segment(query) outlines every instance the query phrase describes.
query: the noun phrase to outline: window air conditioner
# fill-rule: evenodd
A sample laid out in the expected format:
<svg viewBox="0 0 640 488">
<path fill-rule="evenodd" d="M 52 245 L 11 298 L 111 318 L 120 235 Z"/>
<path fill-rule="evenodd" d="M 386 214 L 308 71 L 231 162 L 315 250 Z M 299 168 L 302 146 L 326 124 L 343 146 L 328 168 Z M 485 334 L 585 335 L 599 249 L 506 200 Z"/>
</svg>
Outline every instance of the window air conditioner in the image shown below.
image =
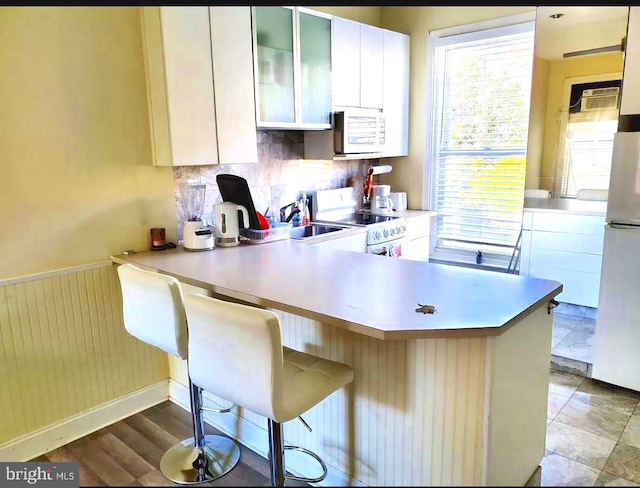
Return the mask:
<svg viewBox="0 0 640 488">
<path fill-rule="evenodd" d="M 601 88 L 584 90 L 582 96 L 580 110 L 582 112 L 587 111 L 617 108 L 618 102 L 619 87 L 612 87 L 608 88 Z"/>
</svg>

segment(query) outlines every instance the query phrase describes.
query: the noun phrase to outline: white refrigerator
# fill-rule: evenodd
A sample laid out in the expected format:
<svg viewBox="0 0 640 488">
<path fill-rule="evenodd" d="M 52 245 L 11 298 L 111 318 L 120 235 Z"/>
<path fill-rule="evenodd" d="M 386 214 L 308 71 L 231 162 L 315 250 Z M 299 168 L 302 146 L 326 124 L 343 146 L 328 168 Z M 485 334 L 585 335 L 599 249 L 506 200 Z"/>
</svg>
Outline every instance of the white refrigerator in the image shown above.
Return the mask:
<svg viewBox="0 0 640 488">
<path fill-rule="evenodd" d="M 640 7 L 630 7 L 626 43 L 620 112 L 619 132 L 615 136 L 607 210 L 598 308 L 596 322 L 594 358 L 592 376 L 596 379 L 620 386 L 640 391 L 640 76 Z"/>
<path fill-rule="evenodd" d="M 604 239 L 604 245 L 599 298 L 596 323 L 593 378 L 624 387 L 640 391 L 640 132 L 618 132 L 614 137 L 614 146 Z"/>
</svg>

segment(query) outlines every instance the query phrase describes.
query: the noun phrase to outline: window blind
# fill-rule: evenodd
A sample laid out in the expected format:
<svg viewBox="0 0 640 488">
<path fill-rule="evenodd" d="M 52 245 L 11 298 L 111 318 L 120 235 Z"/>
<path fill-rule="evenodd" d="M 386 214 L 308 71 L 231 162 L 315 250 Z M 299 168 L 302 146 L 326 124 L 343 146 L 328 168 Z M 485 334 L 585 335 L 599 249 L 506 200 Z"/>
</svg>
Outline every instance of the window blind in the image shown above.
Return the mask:
<svg viewBox="0 0 640 488">
<path fill-rule="evenodd" d="M 562 197 L 575 198 L 580 189 L 608 189 L 609 185 L 613 148 L 613 141 L 618 125 L 618 109 L 605 109 L 579 113 L 571 113 L 566 127 L 564 150 L 564 157 L 561 192 Z"/>
<path fill-rule="evenodd" d="M 432 204 L 438 215 L 435 230 L 436 250 L 446 248 L 492 251 L 509 255 L 521 228 L 523 206 L 534 37 L 533 22 L 479 33 L 471 40 L 467 40 L 469 35 L 458 36 L 434 47 L 433 119 L 432 124 Z"/>
</svg>

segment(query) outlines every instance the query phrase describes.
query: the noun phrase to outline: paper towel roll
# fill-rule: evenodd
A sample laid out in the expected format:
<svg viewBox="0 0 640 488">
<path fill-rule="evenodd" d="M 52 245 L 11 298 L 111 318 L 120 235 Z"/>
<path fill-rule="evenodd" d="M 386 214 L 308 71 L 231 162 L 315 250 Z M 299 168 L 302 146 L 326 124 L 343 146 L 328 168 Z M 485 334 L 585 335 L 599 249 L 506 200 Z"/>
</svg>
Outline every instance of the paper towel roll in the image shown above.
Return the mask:
<svg viewBox="0 0 640 488">
<path fill-rule="evenodd" d="M 387 173 L 391 172 L 393 166 L 389 165 L 381 165 L 379 166 L 374 166 L 373 169 L 373 175 L 375 175 Z"/>
</svg>

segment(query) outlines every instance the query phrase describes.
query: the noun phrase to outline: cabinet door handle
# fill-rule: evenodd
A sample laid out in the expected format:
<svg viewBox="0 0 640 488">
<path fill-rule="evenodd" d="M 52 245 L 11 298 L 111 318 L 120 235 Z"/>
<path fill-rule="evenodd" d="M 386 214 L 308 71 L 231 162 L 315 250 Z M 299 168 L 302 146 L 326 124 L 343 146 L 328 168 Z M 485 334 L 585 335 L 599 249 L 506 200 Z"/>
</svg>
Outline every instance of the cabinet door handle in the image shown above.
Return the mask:
<svg viewBox="0 0 640 488">
<path fill-rule="evenodd" d="M 626 223 L 619 223 L 611 222 L 610 224 L 609 222 L 609 227 L 613 229 L 624 229 L 631 230 L 635 229 L 640 230 L 640 221 L 638 224 Z"/>
</svg>

